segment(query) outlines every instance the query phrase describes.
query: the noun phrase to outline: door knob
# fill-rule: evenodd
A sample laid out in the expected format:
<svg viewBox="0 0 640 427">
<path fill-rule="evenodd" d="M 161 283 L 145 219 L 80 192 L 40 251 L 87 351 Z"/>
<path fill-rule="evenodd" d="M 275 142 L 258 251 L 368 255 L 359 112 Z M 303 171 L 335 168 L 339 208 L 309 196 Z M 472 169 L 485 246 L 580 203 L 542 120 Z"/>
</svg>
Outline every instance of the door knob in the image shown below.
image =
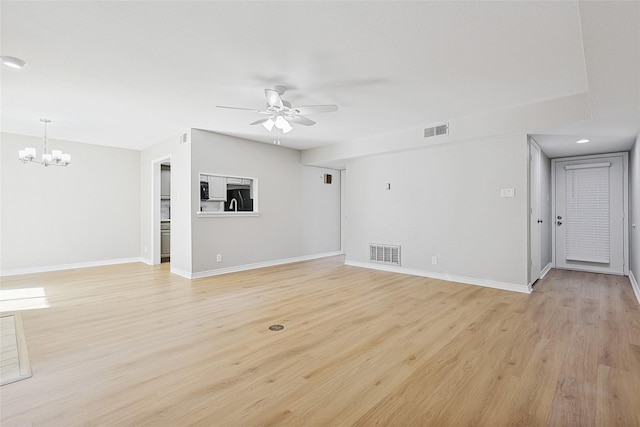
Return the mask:
<svg viewBox="0 0 640 427">
<path fill-rule="evenodd" d="M 559 226 L 562 225 L 562 221 L 557 221 L 557 225 Z"/>
<path fill-rule="evenodd" d="M 538 218 L 537 223 L 543 223 L 543 220 L 539 219 Z"/>
<path fill-rule="evenodd" d="M 557 219 L 560 220 L 562 219 L 562 216 L 557 216 Z"/>
</svg>

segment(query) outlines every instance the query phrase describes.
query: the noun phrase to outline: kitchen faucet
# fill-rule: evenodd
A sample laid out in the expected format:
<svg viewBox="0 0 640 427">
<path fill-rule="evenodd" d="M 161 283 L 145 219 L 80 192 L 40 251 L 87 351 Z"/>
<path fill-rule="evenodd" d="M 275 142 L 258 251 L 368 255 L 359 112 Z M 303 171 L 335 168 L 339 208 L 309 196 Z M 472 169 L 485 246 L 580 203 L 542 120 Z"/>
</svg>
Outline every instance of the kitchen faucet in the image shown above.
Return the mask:
<svg viewBox="0 0 640 427">
<path fill-rule="evenodd" d="M 237 212 L 237 201 L 234 197 L 230 202 L 229 205 L 229 209 Z"/>
</svg>

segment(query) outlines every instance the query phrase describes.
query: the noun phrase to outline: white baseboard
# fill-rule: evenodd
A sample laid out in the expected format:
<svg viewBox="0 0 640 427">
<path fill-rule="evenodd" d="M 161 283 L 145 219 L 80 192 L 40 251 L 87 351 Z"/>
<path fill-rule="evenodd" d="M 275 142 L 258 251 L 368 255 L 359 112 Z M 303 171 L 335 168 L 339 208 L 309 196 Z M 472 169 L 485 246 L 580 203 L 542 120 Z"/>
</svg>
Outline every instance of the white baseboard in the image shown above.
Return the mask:
<svg viewBox="0 0 640 427">
<path fill-rule="evenodd" d="M 542 271 L 541 271 L 539 279 L 543 279 L 550 270 L 552 267 L 552 263 L 548 263 Z"/>
<path fill-rule="evenodd" d="M 255 269 L 268 267 L 292 263 L 311 260 L 321 258 L 344 254 L 340 251 L 332 252 L 297 257 L 275 260 L 243 265 L 192 273 L 171 268 L 171 272 L 173 273 L 189 279 L 193 279 L 220 275 Z"/>
<path fill-rule="evenodd" d="M 170 272 L 173 274 L 175 274 L 187 279 L 191 279 L 191 273 L 187 272 L 187 271 L 172 267 L 170 267 Z"/>
<path fill-rule="evenodd" d="M 639 304 L 640 304 L 640 287 L 637 280 L 634 275 L 632 271 L 630 269 L 629 273 L 629 277 L 634 293 Z"/>
<path fill-rule="evenodd" d="M 47 272 L 83 268 L 127 263 L 140 262 L 146 263 L 149 261 L 139 257 L 133 257 L 131 258 L 126 258 L 105 260 L 75 263 L 28 268 L 7 270 L 0 271 L 0 276 L 8 276 L 29 274 Z"/>
<path fill-rule="evenodd" d="M 483 279 L 479 279 L 431 272 L 391 266 L 380 264 L 352 261 L 346 261 L 345 265 L 371 269 L 410 275 L 437 279 L 447 281 L 486 287 L 510 291 L 530 294 L 532 290 L 531 286 L 527 285 L 521 285 L 495 281 Z"/>
<path fill-rule="evenodd" d="M 200 278 L 267 267 L 322 258 L 331 256 L 342 255 L 342 251 L 331 252 L 290 258 L 263 262 L 218 269 L 201 272 L 193 273 L 171 267 L 170 272 L 185 278 L 190 279 Z M 0 271 L 0 277 L 7 276 L 30 274 L 91 267 L 139 262 L 149 265 L 153 265 L 150 259 L 139 257 L 133 258 L 126 258 L 57 265 L 19 269 L 6 270 Z"/>
</svg>

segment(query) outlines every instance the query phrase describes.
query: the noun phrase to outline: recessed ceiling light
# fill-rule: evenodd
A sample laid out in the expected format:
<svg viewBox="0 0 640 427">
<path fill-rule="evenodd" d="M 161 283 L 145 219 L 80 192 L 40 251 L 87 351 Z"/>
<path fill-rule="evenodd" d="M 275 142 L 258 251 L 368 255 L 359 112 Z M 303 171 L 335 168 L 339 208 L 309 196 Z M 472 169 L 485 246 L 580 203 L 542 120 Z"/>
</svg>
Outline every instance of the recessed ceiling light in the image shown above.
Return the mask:
<svg viewBox="0 0 640 427">
<path fill-rule="evenodd" d="M 581 139 L 577 141 L 576 142 L 576 143 L 581 144 L 587 143 L 590 142 L 588 139 Z"/>
<path fill-rule="evenodd" d="M 27 65 L 25 61 L 18 58 L 13 57 L 9 56 L 0 56 L 0 57 L 2 64 L 15 69 L 21 69 Z"/>
</svg>

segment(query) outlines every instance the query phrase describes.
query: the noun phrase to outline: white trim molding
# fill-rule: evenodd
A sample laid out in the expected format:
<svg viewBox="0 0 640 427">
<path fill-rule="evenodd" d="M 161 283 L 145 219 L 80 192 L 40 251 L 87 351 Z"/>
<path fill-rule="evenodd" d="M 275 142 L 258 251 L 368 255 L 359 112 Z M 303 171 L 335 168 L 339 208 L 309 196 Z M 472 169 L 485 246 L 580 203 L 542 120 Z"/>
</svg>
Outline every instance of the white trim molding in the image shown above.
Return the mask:
<svg viewBox="0 0 640 427">
<path fill-rule="evenodd" d="M 304 261 L 340 255 L 344 253 L 340 251 L 332 252 L 303 256 L 269 261 L 250 264 L 241 265 L 223 268 L 193 273 L 171 268 L 171 272 L 173 273 L 189 279 L 194 279 L 214 276 L 262 268 Z"/>
<path fill-rule="evenodd" d="M 640 304 L 640 286 L 632 271 L 630 269 L 629 273 L 629 277 L 634 293 L 639 304 Z"/>
<path fill-rule="evenodd" d="M 345 265 L 364 268 L 384 271 L 436 279 L 453 282 L 497 289 L 529 294 L 533 291 L 531 285 L 521 285 L 490 280 L 436 273 L 425 271 L 385 265 L 354 261 L 345 261 Z"/>
<path fill-rule="evenodd" d="M 552 267 L 552 263 L 550 261 L 544 268 L 541 272 L 540 275 L 539 280 L 543 279 L 546 275 L 550 271 Z"/>
<path fill-rule="evenodd" d="M 171 267 L 169 272 L 188 279 L 193 279 L 213 276 L 243 271 L 298 262 L 345 254 L 341 251 L 332 252 L 303 256 L 290 258 L 236 266 L 201 272 L 193 273 Z M 29 268 L 8 270 L 0 271 L 0 277 L 18 275 L 48 272 L 55 271 L 111 265 L 139 262 L 148 265 L 153 265 L 149 259 L 141 257 L 135 257 L 133 258 L 127 258 L 96 261 L 76 263 Z"/>
<path fill-rule="evenodd" d="M 126 258 L 94 261 L 46 266 L 16 269 L 0 271 L 0 276 L 8 276 L 29 274 L 65 270 L 83 268 L 129 263 L 140 262 L 148 264 L 148 260 L 138 257 L 133 257 L 131 258 Z"/>
<path fill-rule="evenodd" d="M 182 277 L 187 279 L 191 279 L 191 273 L 177 268 L 170 267 L 170 273 L 175 274 Z"/>
</svg>

